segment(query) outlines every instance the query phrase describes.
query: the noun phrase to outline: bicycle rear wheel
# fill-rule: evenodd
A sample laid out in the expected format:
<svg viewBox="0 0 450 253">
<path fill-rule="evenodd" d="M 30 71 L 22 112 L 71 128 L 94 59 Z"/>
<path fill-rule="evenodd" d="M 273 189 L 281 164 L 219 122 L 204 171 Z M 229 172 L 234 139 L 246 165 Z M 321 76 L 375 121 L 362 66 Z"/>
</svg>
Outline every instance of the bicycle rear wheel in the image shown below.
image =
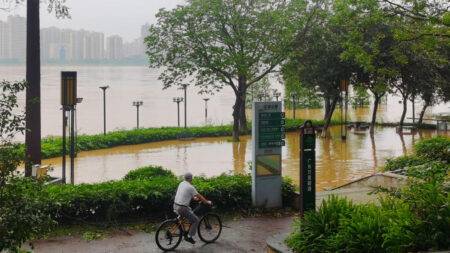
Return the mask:
<svg viewBox="0 0 450 253">
<path fill-rule="evenodd" d="M 212 243 L 216 241 L 219 237 L 222 231 L 222 223 L 220 218 L 217 214 L 209 213 L 204 216 L 201 219 L 198 226 L 198 233 L 201 240 L 206 243 Z"/>
<path fill-rule="evenodd" d="M 182 233 L 182 229 L 177 220 L 167 220 L 160 224 L 155 234 L 155 240 L 157 245 L 161 250 L 165 251 L 169 251 L 173 250 L 178 247 L 182 239 L 183 234 Z"/>
</svg>

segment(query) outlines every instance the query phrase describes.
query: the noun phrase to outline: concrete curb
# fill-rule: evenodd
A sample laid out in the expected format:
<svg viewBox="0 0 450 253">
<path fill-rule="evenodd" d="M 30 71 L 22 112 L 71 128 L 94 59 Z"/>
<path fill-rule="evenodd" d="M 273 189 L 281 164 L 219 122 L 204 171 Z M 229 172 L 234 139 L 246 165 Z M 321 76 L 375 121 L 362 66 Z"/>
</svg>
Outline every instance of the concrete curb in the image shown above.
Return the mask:
<svg viewBox="0 0 450 253">
<path fill-rule="evenodd" d="M 287 246 L 284 242 L 284 241 L 287 237 L 290 234 L 288 233 L 279 233 L 281 234 L 276 234 L 272 236 L 271 236 L 266 240 L 267 248 L 267 253 L 293 253 L 293 251 L 287 247 Z"/>
</svg>

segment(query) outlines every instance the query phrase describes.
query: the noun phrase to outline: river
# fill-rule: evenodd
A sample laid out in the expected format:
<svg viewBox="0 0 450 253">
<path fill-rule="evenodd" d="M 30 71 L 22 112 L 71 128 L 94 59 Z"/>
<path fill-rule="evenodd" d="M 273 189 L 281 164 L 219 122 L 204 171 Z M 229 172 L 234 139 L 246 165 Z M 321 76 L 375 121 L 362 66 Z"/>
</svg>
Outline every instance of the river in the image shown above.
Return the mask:
<svg viewBox="0 0 450 253">
<path fill-rule="evenodd" d="M 107 149 L 79 153 L 75 163 L 75 183 L 89 183 L 120 179 L 130 170 L 147 165 L 160 165 L 170 169 L 177 175 L 181 175 L 186 172 L 191 172 L 195 175 L 214 176 L 224 173 L 249 173 L 249 164 L 251 160 L 251 141 L 249 136 L 244 136 L 239 143 L 231 142 L 229 137 L 202 138 L 183 141 L 165 141 L 138 145 L 124 146 Z M 438 134 L 435 130 L 423 130 L 413 135 L 397 135 L 395 128 L 383 127 L 377 128 L 373 140 L 367 132 L 362 134 L 349 131 L 347 141 L 342 141 L 340 137 L 340 127 L 331 127 L 331 138 L 323 139 L 317 138 L 317 190 L 321 191 L 326 188 L 335 187 L 346 183 L 352 180 L 375 173 L 379 167 L 383 165 L 387 158 L 399 156 L 411 151 L 413 144 L 422 138 L 429 138 Z M 286 145 L 283 149 L 283 166 L 282 175 L 290 177 L 297 186 L 299 182 L 299 142 L 298 133 L 287 133 Z M 61 158 L 43 160 L 43 164 L 53 164 L 55 169 L 51 174 L 57 176 L 61 176 Z M 450 133 L 441 133 L 449 136 Z"/>
<path fill-rule="evenodd" d="M 136 110 L 131 103 L 136 100 L 142 100 L 145 104 L 141 107 L 140 126 L 145 127 L 176 126 L 177 122 L 177 105 L 172 101 L 173 97 L 183 96 L 183 91 L 175 88 L 162 89 L 162 83 L 158 79 L 159 71 L 142 66 L 42 66 L 42 136 L 61 135 L 62 121 L 60 107 L 60 71 L 78 71 L 78 96 L 83 98 L 83 102 L 77 106 L 77 124 L 79 133 L 92 134 L 103 132 L 103 102 L 102 91 L 97 87 L 108 84 L 111 88 L 107 90 L 107 127 L 108 131 L 116 129 L 129 129 L 136 126 Z M 232 120 L 232 107 L 234 103 L 234 95 L 231 87 L 224 87 L 221 92 L 211 96 L 208 105 L 208 118 L 205 122 L 204 113 L 204 103 L 203 98 L 208 97 L 199 93 L 197 87 L 188 88 L 187 125 L 222 124 L 229 124 Z M 378 112 L 380 122 L 395 122 L 399 120 L 402 108 L 399 96 L 389 96 L 386 104 L 381 105 Z M 0 65 L 0 80 L 23 80 L 25 76 L 25 68 L 21 66 L 8 66 Z M 349 112 L 350 120 L 368 121 L 370 117 L 370 108 L 350 108 Z M 305 109 L 296 111 L 297 117 L 308 119 L 323 119 L 323 109 Z M 429 109 L 428 115 L 436 114 L 448 111 L 449 104 L 442 104 Z M 273 82 L 273 87 L 283 90 L 279 83 Z M 20 104 L 24 105 L 24 94 L 20 98 Z M 417 102 L 417 114 L 422 103 Z M 292 115 L 292 111 L 287 111 L 288 117 Z M 184 114 L 184 108 L 181 104 L 181 113 Z M 411 117 L 411 107 L 407 117 Z M 334 117 L 339 117 L 338 110 Z M 18 140 L 24 140 L 20 136 Z"/>
</svg>

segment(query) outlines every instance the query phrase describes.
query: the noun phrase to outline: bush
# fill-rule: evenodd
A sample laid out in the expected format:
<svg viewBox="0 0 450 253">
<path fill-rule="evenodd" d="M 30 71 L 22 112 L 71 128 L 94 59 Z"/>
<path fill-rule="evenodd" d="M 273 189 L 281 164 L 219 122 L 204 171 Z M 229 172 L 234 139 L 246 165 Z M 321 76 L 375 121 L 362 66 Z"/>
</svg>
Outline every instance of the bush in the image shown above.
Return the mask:
<svg viewBox="0 0 450 253">
<path fill-rule="evenodd" d="M 395 158 L 387 159 L 387 161 L 383 169 L 385 171 L 403 170 L 408 168 L 409 167 L 414 166 L 421 165 L 428 162 L 428 160 L 417 156 L 415 155 L 404 155 L 406 156 L 402 156 Z"/>
<path fill-rule="evenodd" d="M 127 180 L 114 181 L 96 184 L 64 185 L 56 185 L 48 186 L 46 190 L 50 197 L 48 201 L 57 220 L 63 223 L 70 223 L 82 221 L 104 221 L 108 222 L 143 217 L 149 217 L 159 219 L 172 212 L 173 197 L 180 181 L 171 174 L 167 176 L 148 176 L 155 171 L 167 173 L 159 168 L 144 168 L 130 173 Z M 195 177 L 193 183 L 199 191 L 213 201 L 218 209 L 222 211 L 239 211 L 251 209 L 251 177 L 238 175 L 230 176 L 223 175 L 217 177 L 209 178 Z M 283 195 L 288 196 L 292 194 L 293 186 L 285 186 Z M 136 176 L 135 180 L 130 178 Z"/>
<path fill-rule="evenodd" d="M 46 202 L 47 198 L 42 183 L 29 178 L 13 176 L 9 178 L 8 183 L 0 188 L 0 252 L 6 249 L 16 251 L 24 242 L 33 237 L 49 231 L 55 223 L 51 218 L 47 203 Z"/>
<path fill-rule="evenodd" d="M 450 163 L 450 137 L 435 137 L 430 139 L 420 141 L 420 142 L 415 145 L 415 153 L 420 157 L 431 160 L 437 160 L 445 162 Z"/>
<path fill-rule="evenodd" d="M 310 212 L 306 214 L 303 220 L 297 220 L 294 224 L 294 232 L 287 238 L 287 244 L 296 252 L 411 252 L 433 250 L 450 250 L 450 196 L 441 177 L 436 177 L 437 173 L 431 173 L 420 180 L 412 180 L 406 188 L 393 192 L 381 200 L 381 206 L 372 204 L 362 205 L 354 205 L 344 199 L 330 198 L 323 203 L 317 212 Z"/>
<path fill-rule="evenodd" d="M 146 166 L 148 167 L 144 167 L 133 170 L 127 173 L 125 177 L 124 176 L 124 180 L 137 180 L 139 179 L 143 180 L 148 179 L 152 179 L 156 177 L 171 177 L 175 178 L 175 175 L 169 170 L 162 168 L 164 167 L 158 166 Z"/>
<path fill-rule="evenodd" d="M 337 196 L 332 196 L 325 201 L 323 201 L 319 209 L 315 213 L 314 211 L 306 212 L 303 219 L 297 219 L 294 223 L 294 231 L 287 240 L 288 245 L 297 252 L 335 252 L 334 249 L 339 249 L 334 247 L 332 239 L 339 230 L 341 226 L 342 219 L 351 217 L 355 207 L 351 202 L 346 199 L 335 197 Z"/>
</svg>

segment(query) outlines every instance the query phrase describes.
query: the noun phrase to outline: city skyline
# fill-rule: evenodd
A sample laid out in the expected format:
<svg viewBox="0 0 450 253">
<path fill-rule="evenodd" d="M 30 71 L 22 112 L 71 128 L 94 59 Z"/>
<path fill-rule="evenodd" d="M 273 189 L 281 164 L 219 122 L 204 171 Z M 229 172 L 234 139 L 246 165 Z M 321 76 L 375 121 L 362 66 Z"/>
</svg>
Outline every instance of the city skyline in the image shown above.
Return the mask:
<svg viewBox="0 0 450 253">
<path fill-rule="evenodd" d="M 139 28 L 140 37 L 134 39 L 130 42 L 126 42 L 120 35 L 113 35 L 107 36 L 102 32 L 80 29 L 80 30 L 59 28 L 54 26 L 41 28 L 41 58 L 44 63 L 66 62 L 71 63 L 114 61 L 118 61 L 126 59 L 139 62 L 145 59 L 145 48 L 143 42 L 148 33 L 150 25 L 146 23 Z M 26 18 L 18 15 L 9 15 L 6 20 L 0 20 L 0 61 L 8 63 L 24 62 L 25 58 L 26 32 Z"/>
</svg>

